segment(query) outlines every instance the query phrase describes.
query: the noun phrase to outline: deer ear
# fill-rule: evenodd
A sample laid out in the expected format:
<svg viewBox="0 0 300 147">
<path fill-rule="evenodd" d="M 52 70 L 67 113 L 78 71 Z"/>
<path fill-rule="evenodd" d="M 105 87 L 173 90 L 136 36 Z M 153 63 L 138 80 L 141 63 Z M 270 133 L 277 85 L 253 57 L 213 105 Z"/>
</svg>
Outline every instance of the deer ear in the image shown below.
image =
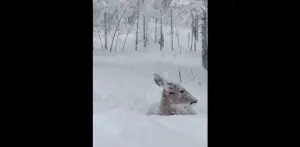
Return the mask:
<svg viewBox="0 0 300 147">
<path fill-rule="evenodd" d="M 153 74 L 153 75 L 155 83 L 159 86 L 162 87 L 164 86 L 166 82 L 164 77 L 156 73 Z"/>
</svg>

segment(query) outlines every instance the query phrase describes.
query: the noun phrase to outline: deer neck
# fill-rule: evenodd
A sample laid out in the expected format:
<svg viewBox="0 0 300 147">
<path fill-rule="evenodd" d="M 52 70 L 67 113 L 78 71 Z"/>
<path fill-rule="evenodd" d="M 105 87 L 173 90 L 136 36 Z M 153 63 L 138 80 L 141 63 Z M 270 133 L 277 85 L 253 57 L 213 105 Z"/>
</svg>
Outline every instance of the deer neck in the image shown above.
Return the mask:
<svg viewBox="0 0 300 147">
<path fill-rule="evenodd" d="M 175 113 L 176 113 L 174 109 L 172 107 L 171 109 L 171 105 L 170 101 L 169 103 L 165 94 L 165 91 L 163 91 L 162 95 L 162 99 L 160 105 L 160 111 L 162 115 L 171 115 Z"/>
</svg>

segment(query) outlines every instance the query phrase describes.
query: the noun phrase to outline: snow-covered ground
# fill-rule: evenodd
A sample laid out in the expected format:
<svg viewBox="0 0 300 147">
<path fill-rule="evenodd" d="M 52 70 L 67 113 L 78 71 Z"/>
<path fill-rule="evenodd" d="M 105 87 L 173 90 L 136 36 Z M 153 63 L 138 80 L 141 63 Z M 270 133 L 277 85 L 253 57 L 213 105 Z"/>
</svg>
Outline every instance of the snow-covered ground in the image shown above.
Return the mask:
<svg viewBox="0 0 300 147">
<path fill-rule="evenodd" d="M 95 49 L 93 63 L 93 143 L 94 147 L 182 147 L 207 147 L 207 72 L 201 66 L 201 51 L 192 54 L 188 53 L 176 53 L 164 52 L 166 53 L 155 52 L 160 49 L 152 46 L 145 52 L 114 52 L 110 53 L 101 51 L 101 49 Z M 173 116 L 149 116 L 145 115 L 151 104 L 159 102 L 162 89 L 155 84 L 153 78 L 153 73 L 156 72 L 162 74 L 167 78 L 179 83 L 179 77 L 178 70 L 180 70 L 182 77 L 182 85 L 192 94 L 198 99 L 198 102 L 194 107 L 198 114 L 197 115 Z"/>
</svg>

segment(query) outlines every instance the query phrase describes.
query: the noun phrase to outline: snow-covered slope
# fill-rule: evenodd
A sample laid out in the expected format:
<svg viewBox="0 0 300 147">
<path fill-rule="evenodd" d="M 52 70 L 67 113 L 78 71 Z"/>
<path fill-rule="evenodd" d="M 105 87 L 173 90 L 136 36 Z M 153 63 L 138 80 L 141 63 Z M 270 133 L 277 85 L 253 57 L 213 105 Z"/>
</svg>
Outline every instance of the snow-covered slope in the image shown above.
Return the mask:
<svg viewBox="0 0 300 147">
<path fill-rule="evenodd" d="M 207 71 L 201 68 L 201 59 L 200 55 L 181 54 L 157 53 L 153 52 L 141 53 L 137 52 L 123 53 L 111 53 L 99 52 L 95 50 L 93 62 L 93 114 L 93 147 L 181 147 L 185 146 L 192 147 L 207 147 L 207 94 Z M 151 104 L 159 102 L 162 89 L 155 84 L 152 75 L 155 72 L 160 73 L 169 79 L 178 82 L 179 80 L 178 70 L 180 70 L 182 77 L 182 85 L 192 94 L 198 99 L 198 104 L 193 107 L 197 111 L 198 115 L 182 116 L 149 116 L 145 115 Z"/>
</svg>

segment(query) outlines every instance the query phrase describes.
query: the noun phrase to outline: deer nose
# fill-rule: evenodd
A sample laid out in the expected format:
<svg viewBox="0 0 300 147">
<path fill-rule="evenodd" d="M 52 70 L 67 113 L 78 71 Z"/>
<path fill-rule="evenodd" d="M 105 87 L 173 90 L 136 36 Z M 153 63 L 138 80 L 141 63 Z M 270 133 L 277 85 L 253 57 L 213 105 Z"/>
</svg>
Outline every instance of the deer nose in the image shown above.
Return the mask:
<svg viewBox="0 0 300 147">
<path fill-rule="evenodd" d="M 191 104 L 197 103 L 197 100 L 193 101 L 189 103 Z"/>
</svg>

